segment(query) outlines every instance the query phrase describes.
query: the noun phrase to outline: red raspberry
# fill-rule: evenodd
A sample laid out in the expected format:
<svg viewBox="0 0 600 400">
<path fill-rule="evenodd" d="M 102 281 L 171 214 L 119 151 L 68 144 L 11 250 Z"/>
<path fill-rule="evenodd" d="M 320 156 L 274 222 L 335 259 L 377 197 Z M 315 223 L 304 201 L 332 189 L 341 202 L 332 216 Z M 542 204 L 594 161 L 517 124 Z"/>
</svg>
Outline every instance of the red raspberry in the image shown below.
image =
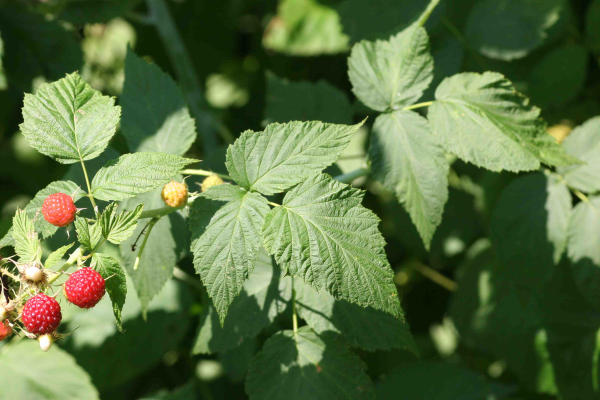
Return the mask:
<svg viewBox="0 0 600 400">
<path fill-rule="evenodd" d="M 42 208 L 42 213 L 47 222 L 58 227 L 64 227 L 70 224 L 75 218 L 77 210 L 72 197 L 63 193 L 56 193 L 45 198 Z"/>
<path fill-rule="evenodd" d="M 55 299 L 44 294 L 40 293 L 27 301 L 22 313 L 22 319 L 26 328 L 30 333 L 37 334 L 44 334 L 54 332 L 58 327 L 62 319 L 61 309 L 59 304 Z"/>
<path fill-rule="evenodd" d="M 72 274 L 71 275 L 64 285 L 64 290 L 67 300 L 72 303 L 81 308 L 92 308 L 101 300 L 105 293 L 105 281 L 100 274 L 91 268 L 87 267 L 79 270 Z"/>
<path fill-rule="evenodd" d="M 8 321 L 3 322 L 5 323 L 0 323 L 0 341 L 2 341 L 8 337 L 12 334 L 12 330 L 9 324 L 8 325 Z"/>
</svg>

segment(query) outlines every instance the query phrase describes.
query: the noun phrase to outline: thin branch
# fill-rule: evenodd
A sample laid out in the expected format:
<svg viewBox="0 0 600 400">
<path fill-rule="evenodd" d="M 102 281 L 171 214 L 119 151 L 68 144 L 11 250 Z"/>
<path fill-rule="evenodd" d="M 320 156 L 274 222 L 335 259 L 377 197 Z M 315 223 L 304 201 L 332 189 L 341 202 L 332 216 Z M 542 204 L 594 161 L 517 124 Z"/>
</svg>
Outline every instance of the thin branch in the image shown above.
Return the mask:
<svg viewBox="0 0 600 400">
<path fill-rule="evenodd" d="M 458 286 L 456 282 L 441 274 L 437 271 L 423 264 L 419 263 L 411 264 L 411 267 L 423 275 L 439 285 L 443 287 L 449 291 L 453 292 L 457 290 Z"/>
<path fill-rule="evenodd" d="M 198 169 L 185 169 L 179 172 L 183 175 L 184 175 L 209 176 L 213 176 L 215 175 L 223 179 L 228 180 L 233 180 L 229 175 L 223 174 L 218 173 L 206 170 Z"/>
<path fill-rule="evenodd" d="M 409 106 L 403 108 L 404 111 L 411 110 L 424 107 L 428 107 L 432 105 L 433 103 L 433 101 L 429 101 L 427 102 L 419 103 Z"/>
<path fill-rule="evenodd" d="M 370 170 L 366 168 L 360 168 L 355 170 L 348 173 L 336 176 L 334 179 L 342 183 L 350 183 L 356 179 L 360 177 L 368 175 L 370 172 Z"/>
</svg>

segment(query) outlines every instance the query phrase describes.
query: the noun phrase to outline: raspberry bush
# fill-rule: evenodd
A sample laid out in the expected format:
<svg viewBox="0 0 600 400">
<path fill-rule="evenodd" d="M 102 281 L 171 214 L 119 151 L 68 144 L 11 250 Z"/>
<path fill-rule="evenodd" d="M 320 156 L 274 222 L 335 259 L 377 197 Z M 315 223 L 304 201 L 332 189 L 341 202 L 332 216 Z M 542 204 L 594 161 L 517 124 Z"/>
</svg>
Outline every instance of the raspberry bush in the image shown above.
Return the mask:
<svg viewBox="0 0 600 400">
<path fill-rule="evenodd" d="M 598 55 L 600 51 L 600 0 L 476 0 L 363 1 L 359 0 L 199 1 L 133 0 L 121 1 L 31 0 L 1 3 L 0 140 L 7 143 L 0 181 L 0 398 L 32 398 L 397 399 L 600 399 L 600 118 Z"/>
</svg>

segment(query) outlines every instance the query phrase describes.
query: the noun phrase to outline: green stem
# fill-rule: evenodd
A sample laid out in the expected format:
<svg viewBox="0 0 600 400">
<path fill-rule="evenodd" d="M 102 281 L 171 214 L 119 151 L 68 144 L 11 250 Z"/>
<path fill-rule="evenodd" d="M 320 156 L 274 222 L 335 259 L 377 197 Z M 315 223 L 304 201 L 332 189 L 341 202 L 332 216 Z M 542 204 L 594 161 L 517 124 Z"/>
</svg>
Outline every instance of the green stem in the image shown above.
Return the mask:
<svg viewBox="0 0 600 400">
<path fill-rule="evenodd" d="M 88 176 L 84 161 L 80 159 L 87 187 L 88 193 L 87 197 L 89 198 L 94 209 L 95 216 L 96 215 L 98 214 L 98 208 L 95 202 L 95 200 L 92 194 L 91 187 Z"/>
<path fill-rule="evenodd" d="M 7 276 L 13 280 L 14 281 L 19 281 L 19 278 L 8 271 L 7 269 L 3 268 L 0 270 L 1 275 L 3 275 Z"/>
<path fill-rule="evenodd" d="M 336 176 L 334 179 L 342 183 L 350 183 L 356 179 L 356 178 L 368 175 L 370 172 L 370 170 L 366 168 L 360 168 L 355 170 L 348 173 Z"/>
<path fill-rule="evenodd" d="M 268 204 L 272 206 L 277 207 L 281 206 L 282 205 L 272 202 L 269 201 Z"/>
<path fill-rule="evenodd" d="M 203 133 L 203 143 L 207 152 L 215 152 L 218 148 L 216 132 L 218 131 L 226 141 L 231 142 L 232 136 L 224 126 L 215 120 L 213 116 L 205 110 L 206 106 L 206 101 L 202 92 L 200 81 L 195 71 L 192 60 L 176 27 L 168 7 L 163 0 L 146 0 L 147 6 L 150 12 L 150 18 L 154 23 L 165 48 L 179 79 L 181 85 L 187 98 L 189 107 L 198 124 L 198 131 Z"/>
<path fill-rule="evenodd" d="M 425 11 L 421 16 L 419 22 L 419 26 L 424 26 L 427 21 L 438 4 L 439 4 L 440 0 L 431 0 L 430 3 Z"/>
<path fill-rule="evenodd" d="M 429 101 L 427 102 L 419 103 L 409 106 L 403 108 L 404 111 L 411 110 L 424 107 L 428 107 L 432 105 L 433 103 L 433 101 Z"/>
<path fill-rule="evenodd" d="M 440 20 L 449 32 L 459 41 L 462 46 L 464 50 L 471 53 L 475 60 L 483 70 L 488 70 L 490 69 L 485 61 L 478 52 L 470 48 L 466 39 L 459 30 L 450 20 L 441 15 Z"/>
<path fill-rule="evenodd" d="M 139 262 L 144 250 L 148 239 L 155 224 L 159 221 L 160 217 L 155 217 L 149 222 L 148 226 L 147 231 L 139 251 L 135 261 L 133 270 L 137 270 L 139 265 Z"/>
<path fill-rule="evenodd" d="M 83 248 L 84 247 L 80 246 L 73 252 L 67 261 L 62 267 L 57 270 L 58 274 L 55 275 L 48 280 L 48 284 L 52 284 L 55 281 L 61 276 L 63 272 L 67 270 L 72 266 L 81 258 L 83 252 Z"/>
<path fill-rule="evenodd" d="M 211 171 L 199 169 L 185 169 L 181 171 L 180 170 L 180 174 L 185 175 L 209 176 L 211 176 L 215 175 L 223 179 L 228 180 L 233 180 L 229 175 L 216 173 Z"/>
<path fill-rule="evenodd" d="M 297 318 L 296 305 L 296 294 L 294 286 L 294 281 L 293 276 L 291 277 L 292 281 L 292 301 L 293 321 L 293 328 L 294 336 L 298 335 L 297 334 L 298 326 Z"/>
</svg>

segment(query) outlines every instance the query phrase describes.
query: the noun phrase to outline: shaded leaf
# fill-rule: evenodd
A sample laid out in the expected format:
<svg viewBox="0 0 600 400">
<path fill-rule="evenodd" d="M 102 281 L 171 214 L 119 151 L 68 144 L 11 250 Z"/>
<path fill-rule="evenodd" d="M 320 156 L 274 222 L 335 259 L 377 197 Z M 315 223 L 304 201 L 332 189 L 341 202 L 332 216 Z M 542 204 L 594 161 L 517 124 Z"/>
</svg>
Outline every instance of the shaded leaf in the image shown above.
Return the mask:
<svg viewBox="0 0 600 400">
<path fill-rule="evenodd" d="M 138 205 L 131 211 L 124 211 L 117 214 L 118 203 L 112 203 L 106 207 L 100 218 L 99 222 L 102 228 L 102 235 L 109 241 L 115 244 L 119 244 L 131 236 L 137 226 L 137 222 L 143 211 L 144 205 L 142 204 Z"/>
<path fill-rule="evenodd" d="M 324 398 L 349 399 L 374 399 L 371 380 L 365 372 L 366 366 L 361 359 L 337 341 L 328 337 L 319 337 L 308 327 L 301 327 L 295 335 L 293 331 L 280 331 L 267 340 L 263 348 L 252 361 L 246 383 L 246 390 L 251 400 L 258 399 L 264 400 L 285 398 L 292 400 Z"/>
<path fill-rule="evenodd" d="M 121 128 L 129 147 L 132 152 L 159 152 L 178 155 L 185 154 L 196 138 L 195 122 L 191 117 L 185 102 L 182 91 L 169 75 L 164 72 L 155 64 L 151 64 L 138 56 L 129 47 L 125 61 L 125 82 L 120 100 L 124 111 Z"/>
</svg>

